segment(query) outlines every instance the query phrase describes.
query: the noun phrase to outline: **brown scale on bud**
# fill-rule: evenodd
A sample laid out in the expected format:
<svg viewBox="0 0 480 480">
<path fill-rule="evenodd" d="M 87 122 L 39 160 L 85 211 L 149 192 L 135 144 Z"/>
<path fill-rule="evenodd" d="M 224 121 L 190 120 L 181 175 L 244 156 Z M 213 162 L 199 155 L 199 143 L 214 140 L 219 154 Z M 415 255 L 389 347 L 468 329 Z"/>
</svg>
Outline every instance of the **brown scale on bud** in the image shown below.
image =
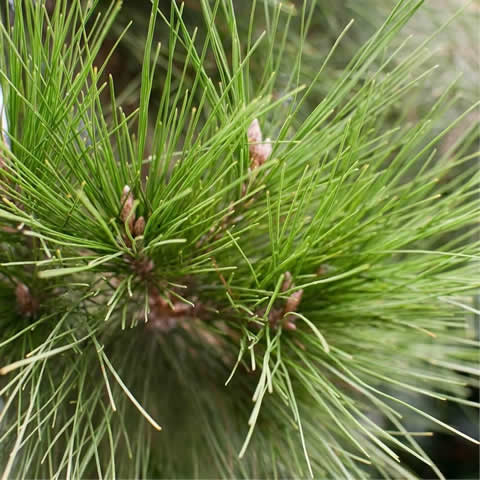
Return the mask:
<svg viewBox="0 0 480 480">
<path fill-rule="evenodd" d="M 270 156 L 272 152 L 272 147 L 271 143 L 267 143 L 271 140 L 267 138 L 266 143 L 255 145 L 251 152 L 251 166 L 252 170 L 257 168 L 264 164 Z"/>
<path fill-rule="evenodd" d="M 23 283 L 18 283 L 15 290 L 16 301 L 18 310 L 20 314 L 27 316 L 33 316 L 37 311 L 39 307 L 39 303 L 32 295 L 29 288 Z"/>
<path fill-rule="evenodd" d="M 284 311 L 286 313 L 296 311 L 299 305 L 303 295 L 303 289 L 293 293 L 287 300 Z M 284 280 L 282 286 L 282 291 L 284 292 L 290 289 L 295 286 L 293 281 L 293 277 L 289 271 L 286 271 L 284 275 Z"/>
<path fill-rule="evenodd" d="M 296 330 L 295 316 L 288 316 L 288 313 L 295 312 L 298 308 L 300 304 L 303 294 L 303 289 L 302 289 L 295 292 L 289 296 L 286 302 L 283 313 L 284 314 L 283 327 L 288 330 Z M 284 282 L 288 280 L 288 289 L 294 286 L 291 275 L 286 271 L 286 276 Z"/>
<path fill-rule="evenodd" d="M 290 296 L 287 300 L 284 310 L 285 314 L 292 312 L 296 312 L 301 301 L 303 294 L 303 289 L 301 289 L 291 295 Z"/>
<path fill-rule="evenodd" d="M 136 237 L 143 235 L 145 228 L 145 220 L 143 216 L 140 216 L 135 222 L 133 229 L 133 236 Z"/>
<path fill-rule="evenodd" d="M 138 276 L 140 278 L 145 281 L 149 280 L 151 277 L 151 273 L 155 267 L 153 260 L 146 257 L 134 258 L 129 256 L 125 256 L 125 261 L 130 265 L 132 269 Z"/>
<path fill-rule="evenodd" d="M 152 289 L 149 293 L 149 327 L 163 332 L 167 332 L 179 326 L 186 327 L 185 320 L 194 318 L 199 312 L 202 306 L 193 306 L 175 299 L 167 291 L 167 300 L 161 296 L 157 289 Z"/>
<path fill-rule="evenodd" d="M 272 152 L 272 146 L 271 141 L 268 137 L 264 142 L 258 119 L 254 119 L 247 130 L 247 137 L 249 145 L 250 163 L 251 161 L 250 168 L 253 170 L 264 164 L 270 156 Z"/>
<path fill-rule="evenodd" d="M 135 216 L 132 212 L 134 202 L 134 198 L 130 188 L 127 184 L 123 189 L 121 200 L 122 210 L 121 208 L 120 217 L 123 222 L 126 222 L 128 219 L 128 228 L 132 233 L 135 220 Z"/>
</svg>

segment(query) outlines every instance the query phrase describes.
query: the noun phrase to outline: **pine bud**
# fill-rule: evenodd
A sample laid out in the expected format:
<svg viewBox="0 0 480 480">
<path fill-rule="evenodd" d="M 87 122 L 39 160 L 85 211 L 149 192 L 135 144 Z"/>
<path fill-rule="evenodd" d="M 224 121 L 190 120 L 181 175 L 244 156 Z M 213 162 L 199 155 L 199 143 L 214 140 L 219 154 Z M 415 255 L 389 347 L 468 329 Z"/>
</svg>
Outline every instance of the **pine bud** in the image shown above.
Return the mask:
<svg viewBox="0 0 480 480">
<path fill-rule="evenodd" d="M 248 142 L 253 144 L 260 143 L 261 143 L 263 138 L 262 135 L 261 129 L 259 124 L 258 119 L 255 118 L 252 122 L 248 128 L 247 133 Z M 249 148 L 253 147 L 253 145 L 252 144 Z"/>
<path fill-rule="evenodd" d="M 296 311 L 301 301 L 303 294 L 303 289 L 293 293 L 287 300 L 285 307 L 285 313 L 294 312 Z"/>
<path fill-rule="evenodd" d="M 143 216 L 140 216 L 136 221 L 133 228 L 133 236 L 136 237 L 143 235 L 145 228 L 145 220 Z"/>
<path fill-rule="evenodd" d="M 29 316 L 33 315 L 36 311 L 38 307 L 38 303 L 31 294 L 30 289 L 23 283 L 18 283 L 15 291 L 17 306 L 19 312 L 24 315 Z"/>
<path fill-rule="evenodd" d="M 297 327 L 296 326 L 295 322 L 291 320 L 284 322 L 283 328 L 285 328 L 287 330 L 296 330 Z"/>
<path fill-rule="evenodd" d="M 253 150 L 251 150 L 251 166 L 252 170 L 264 164 L 272 153 L 272 147 L 271 143 L 262 143 L 254 146 Z"/>
<path fill-rule="evenodd" d="M 250 168 L 253 170 L 266 162 L 272 151 L 271 139 L 267 138 L 264 143 L 261 129 L 257 119 L 255 118 L 248 128 L 247 135 L 249 145 L 248 146 L 248 150 L 250 154 Z"/>
<path fill-rule="evenodd" d="M 288 270 L 286 273 L 285 271 L 284 279 L 282 284 L 281 291 L 284 292 L 290 289 L 292 285 L 292 276 L 290 272 Z"/>
<path fill-rule="evenodd" d="M 249 151 L 251 164 L 250 166 L 252 170 L 264 164 L 272 152 L 271 140 L 268 137 L 263 143 L 263 137 L 258 119 L 254 119 L 247 130 L 247 136 L 249 144 Z"/>
<path fill-rule="evenodd" d="M 125 185 L 123 189 L 121 200 L 122 209 L 120 213 L 120 218 L 124 223 L 128 219 L 128 226 L 130 231 L 134 230 L 133 229 L 133 225 L 135 221 L 134 214 L 130 215 L 133 207 L 134 199 L 129 186 Z"/>
</svg>

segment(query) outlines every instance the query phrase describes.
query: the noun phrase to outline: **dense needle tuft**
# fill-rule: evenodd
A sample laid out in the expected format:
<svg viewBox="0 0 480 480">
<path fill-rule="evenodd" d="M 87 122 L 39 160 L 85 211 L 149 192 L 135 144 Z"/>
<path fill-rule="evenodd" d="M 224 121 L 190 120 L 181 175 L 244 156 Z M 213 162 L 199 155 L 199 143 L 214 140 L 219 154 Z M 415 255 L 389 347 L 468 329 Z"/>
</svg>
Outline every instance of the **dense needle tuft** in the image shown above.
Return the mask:
<svg viewBox="0 0 480 480">
<path fill-rule="evenodd" d="M 438 86 L 425 44 L 404 43 L 403 27 L 424 13 L 421 0 L 401 0 L 367 40 L 368 25 L 324 14 L 327 2 L 228 1 L 168 2 L 154 0 L 144 18 L 137 3 L 59 1 L 5 2 L 0 34 L 0 464 L 1 478 L 415 478 L 405 462 L 409 457 L 424 464 L 432 476 L 443 477 L 422 446 L 421 440 L 441 430 L 477 446 L 477 433 L 450 425 L 438 405 L 458 404 L 470 412 L 478 405 L 467 396 L 478 383 L 478 333 L 471 322 L 479 313 L 473 299 L 478 290 L 479 222 L 478 122 L 472 121 L 479 104 L 455 97 L 456 84 Z"/>
</svg>

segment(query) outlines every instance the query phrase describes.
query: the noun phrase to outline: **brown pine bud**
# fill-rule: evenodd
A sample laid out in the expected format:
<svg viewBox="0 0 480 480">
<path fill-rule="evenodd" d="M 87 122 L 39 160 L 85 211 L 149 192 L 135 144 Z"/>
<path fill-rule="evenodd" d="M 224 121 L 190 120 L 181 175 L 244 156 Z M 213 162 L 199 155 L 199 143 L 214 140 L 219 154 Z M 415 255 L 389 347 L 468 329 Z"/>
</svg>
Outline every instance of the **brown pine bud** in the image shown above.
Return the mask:
<svg viewBox="0 0 480 480">
<path fill-rule="evenodd" d="M 31 316 L 35 314 L 38 308 L 38 303 L 36 299 L 32 295 L 29 288 L 23 283 L 18 283 L 15 292 L 18 311 L 22 314 L 27 316 Z"/>
<path fill-rule="evenodd" d="M 268 137 L 264 143 L 262 133 L 258 119 L 254 119 L 247 130 L 247 136 L 249 144 L 250 166 L 252 170 L 264 164 L 271 154 L 272 152 L 272 146 L 271 141 Z"/>
<path fill-rule="evenodd" d="M 297 329 L 295 322 L 291 320 L 289 320 L 284 323 L 283 328 L 285 328 L 286 330 L 290 330 L 292 331 Z"/>
<path fill-rule="evenodd" d="M 281 291 L 284 292 L 290 289 L 292 285 L 292 276 L 290 272 L 288 270 L 286 273 L 285 271 L 284 279 L 282 284 Z"/>
<path fill-rule="evenodd" d="M 120 217 L 123 222 L 128 221 L 128 225 L 130 232 L 132 232 L 134 223 L 135 222 L 135 218 L 134 214 L 131 214 L 133 207 L 134 199 L 129 186 L 125 185 L 123 189 L 121 200 L 122 210 L 121 208 Z"/>
<path fill-rule="evenodd" d="M 136 221 L 133 228 L 133 236 L 136 237 L 143 235 L 145 228 L 145 220 L 143 216 L 140 216 Z"/>
<path fill-rule="evenodd" d="M 303 289 L 302 289 L 293 293 L 287 300 L 284 311 L 285 313 L 294 312 L 296 311 L 301 301 L 303 294 Z"/>
<path fill-rule="evenodd" d="M 258 119 L 255 118 L 251 123 L 249 127 L 248 126 L 247 135 L 248 141 L 249 143 L 254 144 L 261 143 L 263 138 L 260 126 Z M 253 146 L 252 144 L 251 146 L 249 148 Z"/>
<path fill-rule="evenodd" d="M 255 144 L 257 145 L 251 145 L 250 153 L 251 165 L 251 169 L 253 170 L 264 164 L 268 159 L 272 152 L 272 146 L 268 138 L 265 143 Z"/>
</svg>

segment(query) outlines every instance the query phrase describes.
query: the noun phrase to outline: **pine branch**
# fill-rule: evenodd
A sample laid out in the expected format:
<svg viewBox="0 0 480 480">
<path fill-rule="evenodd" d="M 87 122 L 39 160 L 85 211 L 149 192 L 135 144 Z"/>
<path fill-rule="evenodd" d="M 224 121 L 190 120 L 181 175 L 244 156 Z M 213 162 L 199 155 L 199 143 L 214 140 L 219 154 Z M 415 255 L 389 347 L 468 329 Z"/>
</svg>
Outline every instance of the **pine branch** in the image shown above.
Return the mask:
<svg viewBox="0 0 480 480">
<path fill-rule="evenodd" d="M 14 11 L 0 27 L 2 102 L 0 276 L 1 369 L 0 458 L 4 477 L 99 478 L 317 477 L 322 478 L 415 477 L 399 460 L 409 453 L 443 477 L 416 439 L 431 432 L 408 432 L 405 416 L 425 417 L 430 428 L 439 428 L 478 443 L 431 412 L 421 410 L 405 395 L 410 393 L 471 408 L 479 406 L 465 398 L 470 385 L 476 385 L 478 342 L 468 327 L 471 313 L 478 313 L 470 298 L 479 289 L 478 192 L 478 129 L 475 124 L 446 149 L 440 143 L 479 107 L 471 103 L 455 121 L 442 121 L 455 106 L 450 87 L 415 121 L 407 122 L 400 108 L 433 74 L 422 45 L 402 54 L 394 40 L 423 2 L 406 0 L 397 4 L 382 25 L 333 78 L 324 79 L 349 33 L 349 24 L 314 67 L 308 54 L 310 34 L 317 18 L 315 4 L 297 10 L 272 0 L 239 6 L 224 1 L 172 4 L 168 14 L 157 0 L 152 5 L 142 51 L 143 64 L 135 90 L 135 108 L 122 109 L 131 93 L 116 94 L 116 78 L 105 76 L 115 50 L 108 50 L 109 32 L 118 28 L 119 3 L 113 3 L 97 17 L 97 4 L 58 1 L 49 11 L 42 2 L 16 2 Z M 168 41 L 157 47 L 157 35 L 163 25 Z M 198 32 L 186 20 L 193 9 Z M 133 41 L 127 30 L 121 29 L 122 40 Z"/>
</svg>

